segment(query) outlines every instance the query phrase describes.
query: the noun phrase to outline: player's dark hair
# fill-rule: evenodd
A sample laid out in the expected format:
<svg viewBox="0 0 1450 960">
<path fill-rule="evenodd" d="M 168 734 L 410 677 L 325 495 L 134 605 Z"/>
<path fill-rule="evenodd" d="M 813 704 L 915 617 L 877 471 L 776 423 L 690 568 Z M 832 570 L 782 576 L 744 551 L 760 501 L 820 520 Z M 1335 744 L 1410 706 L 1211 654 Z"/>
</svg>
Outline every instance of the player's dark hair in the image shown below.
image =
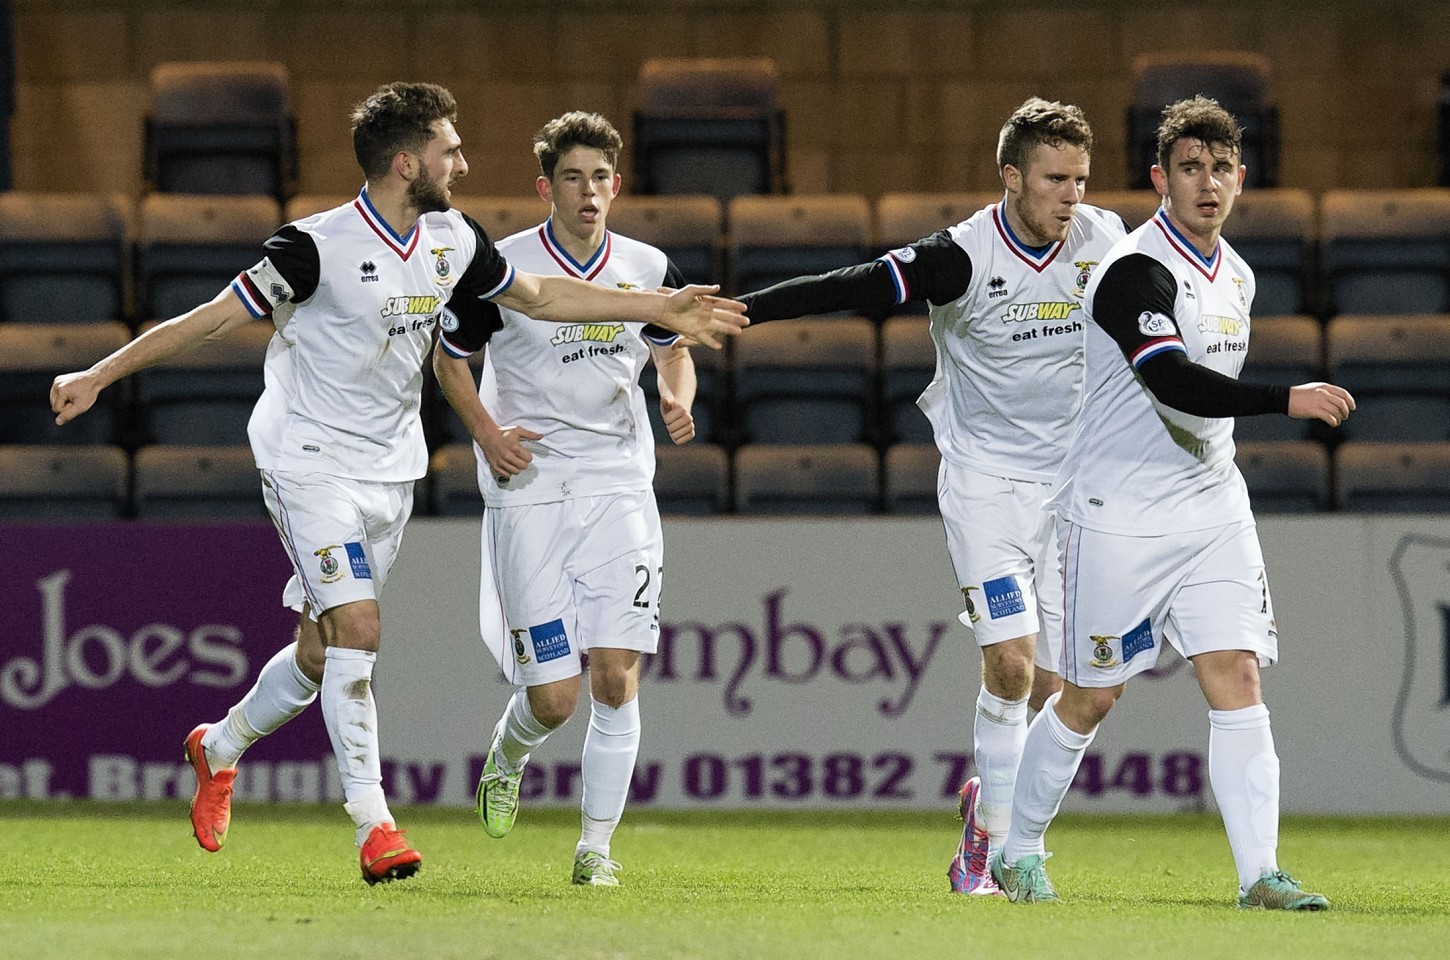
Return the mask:
<svg viewBox="0 0 1450 960">
<path fill-rule="evenodd" d="M 426 83 L 393 82 L 381 87 L 354 108 L 351 115 L 353 141 L 356 158 L 368 181 L 386 176 L 394 157 L 402 149 L 421 154 L 434 134 L 432 127 L 437 120 L 457 121 L 457 106 L 453 95 L 442 86 Z"/>
<path fill-rule="evenodd" d="M 1178 140 L 1188 138 L 1202 141 L 1217 159 L 1241 154 L 1242 132 L 1237 121 L 1217 100 L 1198 95 L 1190 99 L 1181 100 L 1164 108 L 1157 132 L 1157 160 L 1160 167 L 1167 171 L 1174 145 Z"/>
<path fill-rule="evenodd" d="M 543 175 L 552 181 L 559 158 L 572 149 L 580 146 L 599 150 L 612 168 L 617 168 L 618 159 L 623 147 L 622 137 L 614 126 L 600 114 L 580 111 L 571 111 L 546 123 L 535 136 L 533 147 Z"/>
<path fill-rule="evenodd" d="M 1077 106 L 1033 97 L 1022 104 L 1007 120 L 1000 131 L 997 153 L 998 170 L 1011 165 L 1023 171 L 1034 148 L 1043 143 L 1057 148 L 1067 144 L 1080 147 L 1090 154 L 1093 146 L 1093 134 L 1082 110 Z"/>
</svg>

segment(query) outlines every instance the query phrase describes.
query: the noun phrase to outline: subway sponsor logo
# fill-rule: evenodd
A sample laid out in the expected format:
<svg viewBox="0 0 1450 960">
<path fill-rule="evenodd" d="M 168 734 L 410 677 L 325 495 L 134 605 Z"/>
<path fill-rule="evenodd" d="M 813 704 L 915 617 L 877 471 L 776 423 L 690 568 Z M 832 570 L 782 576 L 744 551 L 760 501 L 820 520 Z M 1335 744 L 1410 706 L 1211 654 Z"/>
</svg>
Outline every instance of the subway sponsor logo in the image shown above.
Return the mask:
<svg viewBox="0 0 1450 960">
<path fill-rule="evenodd" d="M 1064 320 L 1081 307 L 1079 302 L 1038 302 L 1037 303 L 1011 304 L 1001 318 L 1003 322 L 1030 322 L 1040 320 Z"/>
</svg>

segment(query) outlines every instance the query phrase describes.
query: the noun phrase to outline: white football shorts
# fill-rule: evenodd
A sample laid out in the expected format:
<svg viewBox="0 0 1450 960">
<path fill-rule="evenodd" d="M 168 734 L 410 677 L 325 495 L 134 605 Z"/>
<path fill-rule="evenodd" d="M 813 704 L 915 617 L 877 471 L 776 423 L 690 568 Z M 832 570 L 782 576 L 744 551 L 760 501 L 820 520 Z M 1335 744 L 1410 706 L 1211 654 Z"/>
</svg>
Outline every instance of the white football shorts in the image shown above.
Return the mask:
<svg viewBox="0 0 1450 960">
<path fill-rule="evenodd" d="M 377 599 L 395 560 L 413 503 L 413 482 L 370 482 L 319 474 L 279 471 L 262 471 L 264 500 L 296 572 L 283 590 L 283 605 L 300 611 L 306 601 L 313 619 L 327 609 L 363 599 Z"/>
<path fill-rule="evenodd" d="M 483 521 L 480 623 L 482 635 L 509 681 L 535 687 L 581 674 L 581 655 L 596 646 L 654 653 L 658 646 L 663 537 L 653 490 L 486 509 Z"/>
<path fill-rule="evenodd" d="M 1243 521 L 1199 531 L 1151 537 L 1125 536 L 1095 531 L 1058 519 L 1066 597 L 1062 676 L 1078 687 L 1112 687 L 1155 666 L 1166 640 L 1185 658 L 1220 650 L 1245 650 L 1257 653 L 1261 667 L 1278 660 L 1277 631 L 1261 548 L 1253 521 Z"/>
<path fill-rule="evenodd" d="M 1059 669 L 1061 646 L 1062 590 L 1054 521 L 1043 505 L 1051 493 L 1051 483 L 1000 478 L 955 465 L 943 459 L 939 472 L 938 495 L 951 561 L 967 607 L 959 619 L 974 630 L 978 645 L 984 647 L 1027 635 L 1037 634 L 1035 664 L 1042 669 L 1055 672 Z"/>
</svg>

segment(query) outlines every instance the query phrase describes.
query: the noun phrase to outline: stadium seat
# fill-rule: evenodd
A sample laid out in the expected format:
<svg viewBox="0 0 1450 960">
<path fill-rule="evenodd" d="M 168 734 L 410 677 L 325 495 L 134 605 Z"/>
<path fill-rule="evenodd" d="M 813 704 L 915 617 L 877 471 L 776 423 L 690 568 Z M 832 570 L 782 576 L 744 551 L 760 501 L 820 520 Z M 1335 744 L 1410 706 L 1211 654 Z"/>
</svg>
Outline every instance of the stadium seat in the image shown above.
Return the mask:
<svg viewBox="0 0 1450 960">
<path fill-rule="evenodd" d="M 147 443 L 200 446 L 245 445 L 249 442 L 247 428 L 251 413 L 264 388 L 263 366 L 268 344 L 276 328 L 269 319 L 248 323 L 222 339 L 203 345 L 139 372 L 134 379 L 140 426 Z"/>
<path fill-rule="evenodd" d="M 281 223 L 278 203 L 267 197 L 188 196 L 152 194 L 141 205 L 140 240 L 137 252 L 137 275 L 140 298 L 138 314 L 142 319 L 169 319 L 211 300 L 241 272 L 263 259 L 262 245 Z"/>
<path fill-rule="evenodd" d="M 939 449 L 933 443 L 909 443 L 893 445 L 886 450 L 885 460 L 884 507 L 887 514 L 937 515 L 939 511 L 937 492 L 938 475 L 941 459 Z"/>
<path fill-rule="evenodd" d="M 11 193 L 0 194 L 0 320 L 29 324 L 105 322 L 124 319 L 127 312 L 125 282 L 132 206 L 124 197 L 71 193 Z"/>
<path fill-rule="evenodd" d="M 541 225 L 550 216 L 550 205 L 541 200 L 537 195 L 521 196 L 466 196 L 454 195 L 453 206 L 463 212 L 482 226 L 489 237 L 496 242 L 514 234 Z"/>
<path fill-rule="evenodd" d="M 0 519 L 66 521 L 118 518 L 126 515 L 129 467 L 127 455 L 117 446 L 66 447 L 15 445 L 0 445 L 0 515 Z"/>
<path fill-rule="evenodd" d="M 856 318 L 810 318 L 781 321 L 746 331 L 734 341 L 735 411 L 739 442 L 758 444 L 848 444 L 871 441 L 875 435 L 876 332 L 868 319 Z"/>
<path fill-rule="evenodd" d="M 1356 399 L 1357 409 L 1336 432 L 1340 439 L 1362 441 L 1450 441 L 1450 316 L 1337 317 L 1328 325 L 1327 342 L 1329 380 L 1349 390 Z"/>
<path fill-rule="evenodd" d="M 725 349 L 717 350 L 706 347 L 691 347 L 691 354 L 695 367 L 697 385 L 695 401 L 691 410 L 695 423 L 696 436 L 692 443 L 722 442 L 726 439 L 728 419 L 725 408 L 725 395 L 727 363 L 731 344 L 727 343 Z M 652 364 L 641 373 L 640 384 L 645 396 L 647 409 L 657 446 L 673 445 L 664 426 L 659 410 L 659 398 L 657 374 Z"/>
<path fill-rule="evenodd" d="M 662 514 L 699 516 L 726 513 L 730 509 L 729 486 L 729 462 L 724 448 L 718 445 L 693 442 L 682 446 L 659 446 L 656 451 L 657 463 L 654 486 L 659 510 Z"/>
<path fill-rule="evenodd" d="M 151 107 L 145 125 L 146 180 L 159 192 L 186 194 L 265 194 L 280 201 L 292 191 L 296 178 L 295 123 L 289 108 L 287 69 L 279 62 L 190 62 L 158 64 L 151 73 Z"/>
<path fill-rule="evenodd" d="M 1089 188 L 1084 198 L 1084 202 L 1117 213 L 1123 220 L 1126 227 L 1130 231 L 1147 222 L 1154 215 L 1161 204 L 1162 199 L 1155 190 L 1147 189 L 1108 191 L 1097 191 Z"/>
<path fill-rule="evenodd" d="M 1309 286 L 1315 238 L 1314 200 L 1306 190 L 1286 189 L 1247 190 L 1236 199 L 1222 234 L 1253 269 L 1256 289 L 1252 307 L 1254 314 L 1294 314 L 1306 312 L 1312 308 Z"/>
<path fill-rule="evenodd" d="M 295 196 L 286 201 L 283 210 L 283 221 L 289 223 L 326 211 L 351 202 L 357 195 L 331 194 L 304 194 Z"/>
<path fill-rule="evenodd" d="M 735 453 L 736 512 L 749 515 L 857 515 L 875 512 L 879 494 L 879 463 L 875 451 L 867 445 L 820 445 L 774 446 L 744 446 Z"/>
<path fill-rule="evenodd" d="M 63 426 L 56 427 L 48 398 L 53 379 L 59 374 L 83 370 L 129 341 L 131 332 L 118 321 L 103 323 L 75 324 L 0 324 L 0 410 L 0 444 L 47 444 L 70 445 L 105 444 L 116 442 L 120 417 L 130 385 L 118 382 L 101 392 L 93 409 Z"/>
<path fill-rule="evenodd" d="M 147 446 L 138 450 L 135 457 L 135 516 L 141 519 L 229 520 L 267 518 L 260 477 L 249 446 Z"/>
<path fill-rule="evenodd" d="M 618 198 L 609 209 L 609 227 L 611 231 L 652 245 L 662 250 L 678 268 L 687 282 L 707 284 L 721 283 L 721 233 L 723 209 L 719 200 L 708 195 L 651 197 L 630 195 Z"/>
<path fill-rule="evenodd" d="M 1331 504 L 1329 455 L 1326 447 L 1318 442 L 1302 440 L 1279 442 L 1249 442 L 1236 444 L 1236 463 L 1244 478 L 1249 491 L 1252 507 L 1256 513 L 1308 513 L 1329 509 Z"/>
<path fill-rule="evenodd" d="M 451 443 L 434 451 L 430 459 L 429 472 L 431 491 L 432 512 L 442 516 L 481 516 L 484 510 L 484 502 L 478 485 L 477 460 L 472 443 Z"/>
<path fill-rule="evenodd" d="M 1351 443 L 1340 445 L 1335 454 L 1337 503 L 1342 510 L 1353 512 L 1419 513 L 1450 513 L 1450 443 Z"/>
<path fill-rule="evenodd" d="M 1330 190 L 1323 195 L 1321 208 L 1323 255 L 1323 281 L 1327 286 L 1328 314 L 1413 314 L 1450 312 L 1450 189 L 1360 191 Z"/>
<path fill-rule="evenodd" d="M 1132 60 L 1133 98 L 1127 114 L 1129 186 L 1144 188 L 1151 186 L 1149 170 L 1156 161 L 1156 133 L 1164 106 L 1200 94 L 1214 98 L 1238 119 L 1243 132 L 1242 161 L 1247 168 L 1246 187 L 1277 187 L 1279 143 L 1278 112 L 1269 95 L 1271 68 L 1269 59 L 1262 54 L 1234 51 L 1193 51 L 1141 54 Z"/>
<path fill-rule="evenodd" d="M 758 58 L 732 59 L 651 58 L 643 63 L 639 77 L 639 108 L 634 112 L 633 151 L 635 170 L 634 189 L 643 194 L 693 194 L 705 191 L 724 201 L 740 194 L 785 193 L 785 118 L 777 103 L 779 74 L 772 59 Z"/>
<path fill-rule="evenodd" d="M 869 260 L 871 244 L 870 209 L 866 198 L 857 195 L 839 194 L 784 197 L 738 197 L 729 203 L 728 214 L 731 281 L 728 289 L 736 293 L 751 292 L 796 276 L 817 274 Z"/>
<path fill-rule="evenodd" d="M 1313 317 L 1302 316 L 1266 316 L 1252 318 L 1249 347 L 1240 376 L 1243 382 L 1291 386 L 1324 379 L 1324 356 L 1321 325 Z M 1235 441 L 1278 441 L 1301 440 L 1310 437 L 1316 421 L 1298 420 L 1282 415 L 1271 414 L 1236 418 L 1234 431 Z"/>
<path fill-rule="evenodd" d="M 901 444 L 930 443 L 934 440 L 932 426 L 926 415 L 916 405 L 917 400 L 933 379 L 936 368 L 936 352 L 927 317 L 896 316 L 887 320 L 882 329 L 882 415 L 886 435 L 890 442 Z"/>
</svg>

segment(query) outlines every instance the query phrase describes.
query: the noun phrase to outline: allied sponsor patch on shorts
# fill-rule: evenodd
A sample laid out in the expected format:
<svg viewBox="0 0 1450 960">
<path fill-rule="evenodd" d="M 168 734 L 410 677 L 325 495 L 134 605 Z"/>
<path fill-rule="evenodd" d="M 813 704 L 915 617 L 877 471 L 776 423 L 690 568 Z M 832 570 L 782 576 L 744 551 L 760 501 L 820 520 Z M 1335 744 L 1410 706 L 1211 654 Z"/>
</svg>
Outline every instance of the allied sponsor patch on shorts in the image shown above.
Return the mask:
<svg viewBox="0 0 1450 960">
<path fill-rule="evenodd" d="M 547 623 L 528 628 L 536 662 L 543 663 L 566 656 L 570 651 L 570 645 L 561 618 Z"/>
<path fill-rule="evenodd" d="M 984 582 L 982 588 L 987 602 L 989 615 L 993 620 L 1025 612 L 1026 608 L 1022 593 L 1016 577 L 1010 575 L 999 579 Z"/>
<path fill-rule="evenodd" d="M 363 546 L 360 542 L 349 542 L 344 545 L 350 564 L 352 577 L 357 580 L 372 579 L 372 573 Z"/>
<path fill-rule="evenodd" d="M 1149 620 L 1145 619 L 1142 623 L 1121 637 L 1122 660 L 1125 664 L 1137 654 L 1154 649 L 1154 641 Z"/>
</svg>

